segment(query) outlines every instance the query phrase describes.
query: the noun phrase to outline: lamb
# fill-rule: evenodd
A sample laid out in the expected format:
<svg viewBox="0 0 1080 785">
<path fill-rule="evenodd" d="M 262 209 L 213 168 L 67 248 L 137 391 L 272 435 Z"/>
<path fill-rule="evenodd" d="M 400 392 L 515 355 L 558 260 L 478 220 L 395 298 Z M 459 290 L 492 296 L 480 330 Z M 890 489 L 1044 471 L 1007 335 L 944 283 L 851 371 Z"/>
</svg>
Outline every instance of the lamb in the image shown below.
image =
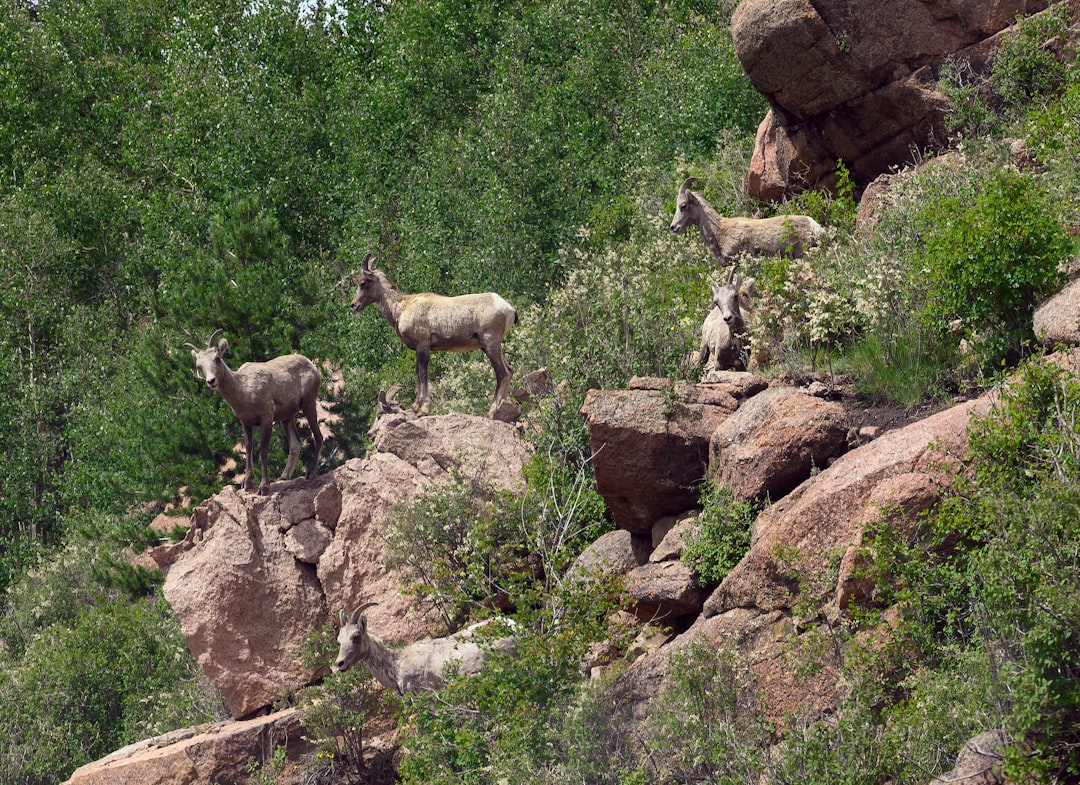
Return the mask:
<svg viewBox="0 0 1080 785">
<path fill-rule="evenodd" d="M 234 372 L 228 368 L 223 359 L 229 345 L 224 338 L 214 347 L 214 341 L 223 332 L 220 328 L 211 337 L 205 349 L 199 349 L 189 343 L 197 372 L 211 389 L 217 389 L 233 410 L 243 427 L 246 458 L 246 469 L 243 481 L 243 490 L 252 491 L 254 475 L 252 452 L 253 428 L 260 427 L 260 454 L 261 477 L 258 493 L 265 496 L 270 491 L 267 465 L 268 449 L 274 423 L 281 422 L 289 444 L 289 458 L 279 480 L 291 479 L 301 448 L 295 417 L 302 410 L 312 431 L 314 447 L 306 476 L 310 479 L 317 475 L 323 438 L 317 419 L 316 400 L 321 381 L 321 373 L 309 359 L 299 354 L 282 355 L 265 362 L 249 362 L 242 365 Z"/>
<path fill-rule="evenodd" d="M 496 376 L 496 392 L 487 416 L 494 418 L 502 401 L 506 400 L 513 371 L 503 354 L 502 341 L 519 319 L 515 310 L 505 299 L 495 293 L 471 294 L 449 297 L 431 293 L 407 294 L 401 291 L 386 274 L 372 266 L 374 256 L 369 253 L 363 258 L 359 284 L 350 306 L 357 314 L 373 303 L 394 328 L 405 345 L 416 353 L 417 391 L 413 411 L 424 416 L 431 410 L 428 388 L 428 370 L 431 351 L 465 352 L 480 348 L 490 360 Z"/>
<path fill-rule="evenodd" d="M 400 694 L 413 694 L 441 689 L 446 683 L 443 673 L 447 663 L 454 663 L 462 674 L 474 675 L 480 671 L 487 659 L 487 651 L 472 639 L 475 631 L 490 621 L 482 621 L 447 637 L 421 640 L 399 649 L 389 648 L 381 639 L 367 631 L 367 619 L 362 612 L 378 603 L 368 602 L 359 606 L 349 615 L 343 608 L 339 615 L 339 650 L 332 672 L 344 672 L 359 662 L 364 663 L 382 687 L 395 690 Z M 493 642 L 493 646 L 504 647 L 510 643 L 509 637 Z"/>
<path fill-rule="evenodd" d="M 815 243 L 824 230 L 813 218 L 803 215 L 785 215 L 759 219 L 741 217 L 729 218 L 723 217 L 699 194 L 689 189 L 694 178 L 689 178 L 682 183 L 678 194 L 676 211 L 670 226 L 671 232 L 678 234 L 691 225 L 696 225 L 710 252 L 724 265 L 735 263 L 742 254 L 761 256 L 783 255 L 793 257 L 801 256 L 805 248 Z"/>
<path fill-rule="evenodd" d="M 715 370 L 745 369 L 747 363 L 744 351 L 744 341 L 747 330 L 747 322 L 753 314 L 754 308 L 751 298 L 753 293 L 753 278 L 744 283 L 742 275 L 736 278 L 734 264 L 724 286 L 712 282 L 713 307 L 703 322 L 701 330 L 701 342 L 697 357 L 698 364 L 703 364 L 705 376 Z"/>
<path fill-rule="evenodd" d="M 368 438 L 374 441 L 383 423 L 393 416 L 404 415 L 404 419 L 409 419 L 413 414 L 411 410 L 407 411 L 404 405 L 396 402 L 396 395 L 402 389 L 402 385 L 394 385 L 387 391 L 380 390 L 378 394 L 375 416 L 374 420 L 367 433 Z"/>
</svg>

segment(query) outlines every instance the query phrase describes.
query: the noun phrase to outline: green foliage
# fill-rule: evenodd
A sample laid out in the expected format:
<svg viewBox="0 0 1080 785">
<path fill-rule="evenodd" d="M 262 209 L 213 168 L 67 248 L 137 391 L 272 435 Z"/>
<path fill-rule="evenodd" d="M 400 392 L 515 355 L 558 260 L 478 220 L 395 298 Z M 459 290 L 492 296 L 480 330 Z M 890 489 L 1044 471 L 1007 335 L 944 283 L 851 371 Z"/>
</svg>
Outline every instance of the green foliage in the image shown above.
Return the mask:
<svg viewBox="0 0 1080 785">
<path fill-rule="evenodd" d="M 705 586 L 719 583 L 749 550 L 751 530 L 758 513 L 758 505 L 752 502 L 737 502 L 728 488 L 710 482 L 702 492 L 701 502 L 702 510 L 697 519 L 697 525 L 690 536 L 685 538 L 681 559 L 697 573 L 699 582 Z"/>
<path fill-rule="evenodd" d="M 941 397 L 943 390 L 949 387 L 953 356 L 942 347 L 937 349 L 929 331 L 919 324 L 891 322 L 887 331 L 869 332 L 855 342 L 852 351 L 852 366 L 856 372 L 856 388 L 872 400 L 894 402 L 906 407 L 912 407 L 928 400 Z"/>
<path fill-rule="evenodd" d="M 528 571 L 527 554 L 520 540 L 520 530 L 508 499 L 502 499 L 481 477 L 455 474 L 448 483 L 422 490 L 412 501 L 397 510 L 388 538 L 392 556 L 387 566 L 400 570 L 420 599 L 433 603 L 451 627 L 460 627 L 473 606 L 497 606 L 510 594 L 518 575 Z"/>
<path fill-rule="evenodd" d="M 1058 267 L 1066 258 L 1070 247 L 1059 212 L 1037 181 L 1029 175 L 1002 170 L 991 176 L 969 207 L 947 198 L 930 205 L 942 227 L 929 235 L 926 246 L 928 302 L 923 314 L 934 328 L 943 333 L 958 319 L 961 333 L 972 345 L 973 351 L 985 367 L 992 367 L 1003 359 L 1014 355 L 1032 338 L 1031 318 L 1036 303 L 1051 291 L 1057 281 Z"/>
<path fill-rule="evenodd" d="M 974 704 L 990 723 L 1008 730 L 1016 745 L 1008 763 L 1018 780 L 1034 772 L 1072 772 L 1079 766 L 1074 754 L 1080 697 L 1076 687 L 1080 664 L 1074 654 L 1080 634 L 1076 554 L 1080 535 L 1080 499 L 1075 490 L 1080 464 L 1080 386 L 1069 374 L 1046 364 L 1029 363 L 989 414 L 973 421 L 970 430 L 971 479 L 933 511 L 909 541 L 883 530 L 874 535 L 875 577 L 884 604 L 900 603 L 906 610 L 905 636 L 916 648 L 924 669 L 913 675 L 924 688 L 940 691 L 939 683 L 975 669 L 990 675 L 982 681 L 963 679 L 969 694 L 980 693 Z"/>
<path fill-rule="evenodd" d="M 1015 34 L 1004 39 L 991 67 L 990 85 L 996 95 L 1010 108 L 1023 107 L 1035 100 L 1046 98 L 1060 90 L 1066 79 L 1067 67 L 1055 49 L 1061 46 L 1069 24 L 1069 10 L 1067 4 L 1057 4 L 1045 13 L 1026 18 L 1018 17 Z"/>
<path fill-rule="evenodd" d="M 675 783 L 718 782 L 756 782 L 766 771 L 768 745 L 773 732 L 766 720 L 756 690 L 756 681 L 750 670 L 736 653 L 713 650 L 701 644 L 692 644 L 674 657 L 668 668 L 669 680 L 663 693 L 655 698 L 649 724 L 654 733 L 649 742 L 652 766 L 659 766 L 661 781 Z M 828 781 L 810 779 L 802 781 Z"/>
<path fill-rule="evenodd" d="M 617 593 L 612 586 L 579 580 L 564 582 L 559 588 L 531 600 L 541 602 L 518 612 L 514 630 L 515 644 L 511 651 L 494 650 L 480 675 L 454 678 L 438 695 L 420 695 L 407 698 L 406 709 L 412 720 L 403 743 L 406 753 L 399 772 L 403 783 L 497 783 L 503 779 L 519 780 L 524 772 L 544 771 L 555 763 L 557 729 L 572 702 L 581 677 L 577 666 L 592 643 L 609 637 L 605 619 L 617 606 Z"/>
<path fill-rule="evenodd" d="M 1069 46 L 1066 42 L 1070 13 L 1067 4 L 1059 3 L 1042 13 L 1018 18 L 1013 33 L 1003 37 L 999 48 L 987 69 L 976 69 L 969 60 L 957 58 L 948 62 L 942 68 L 939 85 L 950 101 L 949 116 L 950 130 L 970 136 L 996 135 L 1007 131 L 1010 123 L 1057 96 L 1070 79 L 1072 70 L 1067 55 Z"/>
<path fill-rule="evenodd" d="M 580 419 L 570 423 L 559 399 L 539 397 L 533 420 L 545 424 L 534 432 L 534 452 L 525 468 L 526 492 L 521 495 L 495 491 L 483 477 L 482 465 L 470 474 L 457 473 L 445 484 L 428 488 L 397 509 L 388 537 L 393 555 L 389 565 L 402 571 L 411 588 L 422 599 L 433 603 L 451 628 L 460 627 L 474 609 L 536 602 L 535 592 L 542 596 L 556 587 L 581 551 L 608 529 L 603 501 L 594 488 L 588 458 L 581 445 L 584 436 Z"/>
<path fill-rule="evenodd" d="M 649 233 L 636 231 L 628 242 L 599 251 L 577 249 L 569 253 L 575 261 L 565 285 L 551 295 L 546 304 L 526 309 L 510 341 L 514 355 L 532 367 L 546 367 L 556 382 L 566 381 L 574 400 L 581 400 L 588 389 L 623 388 L 633 375 L 685 377 L 685 358 L 696 345 L 696 332 L 711 302 L 707 279 L 708 267 L 699 261 L 706 253 L 703 247 L 688 246 L 662 230 L 660 217 L 651 222 Z"/>
<path fill-rule="evenodd" d="M 798 213 L 809 215 L 825 226 L 832 228 L 836 233 L 847 234 L 854 232 L 858 206 L 855 184 L 851 177 L 850 171 L 841 159 L 837 161 L 836 172 L 835 193 L 831 195 L 823 191 L 804 191 L 792 203 L 783 205 L 777 214 Z"/>
<path fill-rule="evenodd" d="M 223 706 L 190 656 L 171 611 L 161 598 L 131 599 L 99 578 L 110 573 L 101 546 L 85 544 L 67 548 L 59 557 L 31 571 L 9 589 L 9 608 L 0 620 L 0 634 L 7 644 L 0 661 L 0 695 L 7 707 L 0 721 L 0 756 L 5 762 L 5 775 L 11 782 L 52 783 L 63 780 L 74 768 L 142 738 L 224 716 Z"/>
</svg>

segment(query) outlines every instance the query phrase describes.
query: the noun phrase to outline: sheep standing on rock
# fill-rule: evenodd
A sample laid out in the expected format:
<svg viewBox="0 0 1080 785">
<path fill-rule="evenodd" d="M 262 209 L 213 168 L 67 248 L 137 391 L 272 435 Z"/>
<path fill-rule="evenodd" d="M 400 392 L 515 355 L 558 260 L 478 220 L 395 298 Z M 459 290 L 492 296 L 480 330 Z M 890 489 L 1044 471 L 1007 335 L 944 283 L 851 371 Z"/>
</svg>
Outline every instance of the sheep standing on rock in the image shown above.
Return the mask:
<svg viewBox="0 0 1080 785">
<path fill-rule="evenodd" d="M 367 630 L 367 620 L 362 611 L 378 603 L 370 602 L 361 605 L 350 614 L 341 609 L 339 616 L 339 652 L 332 670 L 336 672 L 344 672 L 357 663 L 364 663 L 382 686 L 402 694 L 436 690 L 446 685 L 443 670 L 448 663 L 454 663 L 462 674 L 474 675 L 481 670 L 487 658 L 487 652 L 472 639 L 475 629 L 489 622 L 482 621 L 447 637 L 421 640 L 399 649 L 392 649 Z M 492 645 L 506 646 L 510 639 L 504 639 Z"/>
<path fill-rule="evenodd" d="M 273 425 L 276 421 L 282 424 L 289 443 L 289 458 L 279 480 L 287 480 L 292 477 L 301 447 L 295 419 L 298 412 L 303 411 L 312 432 L 314 447 L 306 476 L 310 479 L 317 475 L 323 438 L 317 420 L 316 400 L 321 382 L 321 373 L 309 359 L 299 354 L 292 354 L 276 357 L 267 362 L 249 362 L 242 365 L 234 372 L 228 368 L 223 359 L 229 345 L 224 338 L 214 347 L 214 341 L 221 333 L 220 328 L 211 337 L 205 350 L 189 344 L 198 374 L 211 389 L 217 389 L 233 410 L 243 427 L 246 458 L 246 469 L 243 481 L 243 490 L 252 491 L 254 475 L 252 451 L 253 428 L 260 427 L 260 456 L 261 478 L 258 493 L 265 496 L 269 491 L 267 460 Z"/>
<path fill-rule="evenodd" d="M 679 234 L 690 225 L 696 225 L 709 250 L 723 265 L 735 263 L 741 255 L 768 256 L 780 255 L 798 257 L 802 255 L 804 248 L 814 244 L 825 230 L 813 219 L 804 215 L 783 215 L 760 219 L 740 217 L 724 218 L 699 194 L 689 189 L 695 178 L 688 178 L 681 186 L 678 194 L 676 211 L 670 226 L 672 233 Z"/>
<path fill-rule="evenodd" d="M 696 361 L 704 366 L 703 372 L 705 376 L 715 370 L 744 370 L 747 364 L 744 351 L 746 334 L 748 330 L 747 323 L 755 312 L 752 301 L 753 287 L 753 278 L 744 282 L 742 275 L 735 277 L 735 267 L 733 266 L 724 287 L 712 282 L 713 306 L 703 322 L 701 330 L 701 342 Z"/>
<path fill-rule="evenodd" d="M 407 294 L 401 291 L 386 274 L 372 266 L 374 256 L 369 253 L 364 257 L 356 294 L 349 307 L 358 313 L 373 303 L 395 329 L 404 344 L 416 353 L 417 391 L 412 410 L 424 416 L 429 412 L 428 371 L 431 351 L 464 352 L 480 349 L 490 360 L 496 376 L 496 392 L 487 416 L 494 418 L 502 401 L 507 398 L 513 370 L 503 355 L 502 342 L 518 319 L 515 309 L 504 299 L 496 293 L 471 294 L 449 297 L 431 293 Z"/>
</svg>

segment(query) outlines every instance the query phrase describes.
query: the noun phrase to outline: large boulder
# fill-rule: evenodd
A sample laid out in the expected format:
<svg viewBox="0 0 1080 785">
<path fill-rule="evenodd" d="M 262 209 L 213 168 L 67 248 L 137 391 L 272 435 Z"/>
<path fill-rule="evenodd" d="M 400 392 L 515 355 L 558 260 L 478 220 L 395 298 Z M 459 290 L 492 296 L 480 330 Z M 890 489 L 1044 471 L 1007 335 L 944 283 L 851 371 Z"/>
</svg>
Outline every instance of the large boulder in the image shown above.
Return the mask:
<svg viewBox="0 0 1080 785">
<path fill-rule="evenodd" d="M 1002 773 L 1005 749 L 1012 743 L 1009 736 L 1004 730 L 994 729 L 980 733 L 966 742 L 958 755 L 954 768 L 949 772 L 930 781 L 932 783 L 944 782 L 956 785 L 1003 785 L 1008 781 Z"/>
<path fill-rule="evenodd" d="M 846 454 L 763 512 L 755 523 L 750 551 L 707 598 L 700 616 L 686 632 L 658 651 L 634 663 L 616 686 L 638 719 L 648 714 L 648 700 L 660 693 L 666 681 L 668 663 L 690 644 L 739 651 L 751 669 L 752 677 L 771 718 L 780 723 L 790 711 L 813 717 L 836 707 L 845 690 L 834 669 L 822 668 L 810 674 L 795 674 L 790 667 L 791 652 L 820 643 L 813 625 L 796 617 L 795 607 L 819 608 L 835 620 L 838 601 L 849 601 L 856 594 L 851 571 L 839 579 L 822 565 L 856 548 L 865 527 L 883 518 L 899 526 L 935 500 L 959 470 L 965 454 L 967 426 L 972 413 L 989 411 L 991 400 L 982 397 L 894 431 Z M 869 596 L 873 587 L 860 586 L 861 596 Z"/>
<path fill-rule="evenodd" d="M 1033 320 L 1033 327 L 1036 337 L 1045 345 L 1051 347 L 1059 345 L 1075 346 L 1080 345 L 1080 279 L 1075 279 L 1059 292 L 1048 299 L 1035 310 Z"/>
<path fill-rule="evenodd" d="M 594 473 L 598 492 L 604 497 L 618 527 L 636 534 L 649 534 L 654 523 L 664 516 L 677 514 L 697 505 L 708 459 L 710 436 L 718 425 L 738 407 L 739 401 L 732 392 L 736 388 L 719 385 L 704 386 L 680 383 L 672 387 L 671 382 L 663 379 L 633 379 L 630 389 L 610 391 L 589 390 L 581 411 L 589 427 Z"/>
<path fill-rule="evenodd" d="M 989 411 L 990 399 L 984 396 L 885 434 L 870 443 L 849 452 L 760 514 L 753 527 L 751 549 L 704 604 L 706 615 L 717 615 L 733 608 L 753 608 L 764 611 L 792 608 L 801 591 L 796 576 L 816 575 L 831 556 L 844 553 L 858 539 L 868 519 L 867 505 L 886 506 L 894 500 L 875 496 L 875 489 L 900 475 L 923 474 L 931 478 L 940 494 L 948 486 L 951 472 L 966 453 L 966 429 L 972 413 Z M 835 597 L 835 586 L 824 591 L 823 596 Z"/>
<path fill-rule="evenodd" d="M 1012 25 L 1017 15 L 1046 9 L 1046 0 L 1003 0 L 991 4 L 969 0 L 902 0 L 890 3 L 858 0 L 742 0 L 732 17 L 732 31 L 736 52 L 751 82 L 767 99 L 771 108 L 759 127 L 747 188 L 756 197 L 774 200 L 791 194 L 802 187 L 833 186 L 837 162 L 842 159 L 859 189 L 890 168 L 910 160 L 912 149 L 922 149 L 947 137 L 944 119 L 946 100 L 935 84 L 940 66 L 951 57 L 967 58 L 979 68 L 995 49 L 994 35 Z"/>
<path fill-rule="evenodd" d="M 730 489 L 734 498 L 739 501 L 781 498 L 812 474 L 813 469 L 822 469 L 847 449 L 848 420 L 844 409 L 839 403 L 827 401 L 790 387 L 775 387 L 758 394 L 746 402 L 714 431 L 710 441 L 709 477 L 719 485 Z"/>
<path fill-rule="evenodd" d="M 289 554 L 279 520 L 281 495 L 257 496 L 228 487 L 207 503 L 201 541 L 181 556 L 170 568 L 164 586 L 164 596 L 178 616 L 184 636 L 193 657 L 221 693 L 234 718 L 246 717 L 277 699 L 288 688 L 311 682 L 313 672 L 303 667 L 298 656 L 307 634 L 329 620 L 322 589 L 312 569 Z M 315 495 L 307 488 L 300 492 L 309 497 Z"/>
<path fill-rule="evenodd" d="M 438 631 L 439 619 L 430 608 L 419 607 L 385 568 L 386 529 L 394 508 L 430 485 L 445 481 L 454 472 L 479 472 L 498 489 L 520 489 L 527 451 L 514 426 L 466 414 L 408 420 L 398 428 L 383 428 L 380 437 L 388 450 L 350 461 L 332 473 L 314 479 L 274 484 L 271 496 L 257 496 L 230 486 L 192 513 L 193 527 L 185 541 L 168 552 L 164 596 L 176 613 L 189 648 L 236 718 L 249 717 L 287 692 L 311 682 L 322 669 L 304 667 L 301 656 L 310 633 L 328 623 L 339 610 L 374 600 L 380 604 L 367 612 L 370 626 L 389 642 L 407 643 Z"/>
<path fill-rule="evenodd" d="M 85 765 L 76 770 L 63 785 L 151 785 L 158 783 L 172 785 L 204 785 L 208 783 L 227 783 L 248 782 L 248 761 L 264 762 L 275 748 L 285 744 L 287 756 L 294 760 L 312 747 L 302 733 L 301 715 L 298 709 L 292 708 L 244 721 L 227 722 L 175 731 L 127 746 L 97 761 Z"/>
</svg>

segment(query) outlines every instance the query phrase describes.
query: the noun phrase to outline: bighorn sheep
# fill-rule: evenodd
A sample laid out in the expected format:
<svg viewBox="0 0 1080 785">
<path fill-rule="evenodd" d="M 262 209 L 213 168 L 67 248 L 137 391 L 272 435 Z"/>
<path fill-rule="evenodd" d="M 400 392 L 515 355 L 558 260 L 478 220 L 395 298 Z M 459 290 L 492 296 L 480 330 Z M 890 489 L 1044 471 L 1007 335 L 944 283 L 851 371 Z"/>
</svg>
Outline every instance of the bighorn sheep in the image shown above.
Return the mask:
<svg viewBox="0 0 1080 785">
<path fill-rule="evenodd" d="M 392 649 L 367 630 L 367 619 L 362 612 L 378 603 L 368 602 L 359 606 L 349 615 L 343 608 L 339 615 L 339 650 L 332 672 L 343 672 L 359 662 L 363 662 L 382 686 L 402 694 L 436 690 L 446 685 L 443 670 L 448 663 L 454 663 L 463 674 L 474 675 L 481 670 L 487 658 L 487 651 L 472 639 L 474 631 L 489 622 L 483 621 L 463 629 L 451 636 L 421 640 L 399 649 Z M 504 647 L 510 643 L 509 637 L 492 643 L 495 647 Z"/>
<path fill-rule="evenodd" d="M 317 419 L 316 402 L 322 374 L 308 358 L 298 354 L 281 355 L 266 362 L 246 362 L 235 371 L 229 369 L 223 359 L 229 345 L 224 338 L 214 347 L 214 341 L 223 332 L 220 328 L 211 337 L 205 349 L 199 349 L 189 343 L 197 372 L 211 389 L 217 389 L 243 425 L 246 462 L 243 489 L 252 490 L 254 476 L 252 450 L 253 430 L 256 425 L 260 428 L 260 456 L 261 478 L 258 493 L 265 496 L 269 491 L 267 460 L 273 425 L 276 421 L 282 424 L 289 443 L 289 458 L 279 480 L 291 479 L 301 448 L 295 417 L 302 410 L 312 431 L 314 450 L 307 469 L 307 478 L 317 475 L 323 438 Z"/>
<path fill-rule="evenodd" d="M 747 331 L 747 322 L 754 312 L 752 300 L 753 279 L 744 282 L 742 276 L 735 277 L 735 266 L 733 265 L 724 287 L 712 282 L 713 306 L 701 327 L 701 342 L 697 358 L 699 364 L 703 364 L 705 375 L 714 370 L 744 369 L 747 363 L 744 353 L 744 338 Z"/>
<path fill-rule="evenodd" d="M 670 226 L 672 233 L 679 234 L 690 225 L 696 225 L 710 252 L 724 265 L 735 262 L 744 253 L 763 256 L 784 255 L 794 257 L 801 256 L 805 247 L 814 244 L 824 230 L 813 218 L 803 215 L 784 215 L 761 219 L 740 217 L 724 218 L 699 194 L 689 189 L 695 178 L 688 178 L 682 184 L 678 194 L 676 210 Z"/>
<path fill-rule="evenodd" d="M 500 404 L 507 397 L 513 370 L 503 355 L 502 342 L 518 319 L 515 309 L 504 299 L 496 293 L 471 294 L 449 297 L 431 293 L 407 294 L 401 291 L 386 274 L 372 266 L 374 255 L 369 253 L 364 257 L 356 294 L 349 307 L 359 314 L 373 302 L 394 328 L 405 345 L 416 353 L 417 392 L 413 410 L 422 415 L 429 413 L 428 370 L 431 351 L 464 352 L 481 349 L 490 360 L 496 376 L 496 392 L 487 416 L 494 418 Z"/>
</svg>

